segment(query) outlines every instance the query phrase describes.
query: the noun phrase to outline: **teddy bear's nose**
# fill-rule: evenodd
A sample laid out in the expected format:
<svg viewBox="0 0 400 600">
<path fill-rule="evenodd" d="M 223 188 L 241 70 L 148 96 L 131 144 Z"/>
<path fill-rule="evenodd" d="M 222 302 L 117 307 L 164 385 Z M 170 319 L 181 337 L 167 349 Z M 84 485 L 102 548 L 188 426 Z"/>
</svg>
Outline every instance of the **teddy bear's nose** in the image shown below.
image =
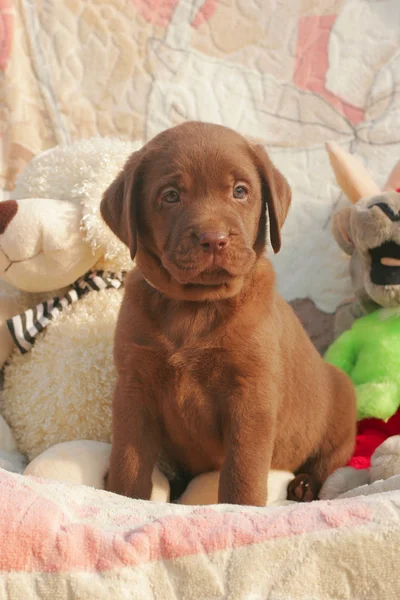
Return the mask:
<svg viewBox="0 0 400 600">
<path fill-rule="evenodd" d="M 4 233 L 7 227 L 12 220 L 16 214 L 18 210 L 18 203 L 14 200 L 8 200 L 0 202 L 0 235 Z"/>
</svg>

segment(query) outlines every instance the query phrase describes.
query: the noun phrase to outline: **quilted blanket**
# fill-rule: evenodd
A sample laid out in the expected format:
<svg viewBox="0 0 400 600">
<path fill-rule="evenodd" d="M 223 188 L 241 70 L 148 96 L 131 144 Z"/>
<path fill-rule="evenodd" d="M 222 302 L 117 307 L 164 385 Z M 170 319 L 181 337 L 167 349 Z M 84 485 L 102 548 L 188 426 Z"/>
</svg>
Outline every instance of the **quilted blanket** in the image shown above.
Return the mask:
<svg viewBox="0 0 400 600">
<path fill-rule="evenodd" d="M 394 0 L 81 0 L 0 0 L 0 188 L 11 189 L 17 173 L 39 151 L 77 138 L 97 135 L 144 139 L 186 119 L 199 119 L 228 125 L 265 143 L 276 163 L 288 178 L 294 190 L 294 204 L 285 227 L 283 249 L 275 259 L 281 292 L 289 300 L 309 297 L 320 309 L 331 313 L 349 292 L 348 264 L 332 240 L 329 229 L 331 211 L 341 200 L 323 144 L 331 139 L 362 158 L 381 183 L 399 156 L 400 132 L 398 125 L 400 102 L 400 1 Z"/>
<path fill-rule="evenodd" d="M 12 188 L 17 174 L 39 151 L 83 137 L 98 135 L 147 140 L 162 129 L 191 118 L 225 124 L 263 142 L 293 187 L 293 205 L 284 230 L 283 249 L 274 259 L 281 293 L 293 303 L 315 341 L 322 347 L 329 343 L 333 312 L 350 291 L 348 264 L 330 236 L 330 214 L 344 200 L 335 184 L 323 144 L 330 139 L 362 158 L 379 183 L 384 181 L 400 153 L 400 0 L 63 0 L 0 0 L 0 190 L 4 198 Z M 135 502 L 95 490 L 30 479 L 0 469 L 0 600 L 6 599 L 109 598 L 265 599 L 290 600 L 358 599 L 379 600 L 399 598 L 400 496 L 398 479 L 349 493 L 347 498 L 304 506 L 286 506 L 257 509 L 220 506 L 201 508 Z"/>
</svg>

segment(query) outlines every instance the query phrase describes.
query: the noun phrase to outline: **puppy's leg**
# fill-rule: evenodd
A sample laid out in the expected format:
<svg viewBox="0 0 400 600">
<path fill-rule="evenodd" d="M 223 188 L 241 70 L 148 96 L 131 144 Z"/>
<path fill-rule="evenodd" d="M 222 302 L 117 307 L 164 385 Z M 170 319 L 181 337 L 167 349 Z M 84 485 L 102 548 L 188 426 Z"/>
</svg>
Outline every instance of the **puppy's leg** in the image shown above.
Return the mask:
<svg viewBox="0 0 400 600">
<path fill-rule="evenodd" d="M 123 375 L 118 380 L 113 402 L 113 438 L 109 471 L 106 486 L 106 490 L 137 499 L 149 500 L 152 492 L 152 473 L 162 445 L 161 427 L 151 399 L 144 388 L 143 384 L 138 384 L 132 376 Z"/>
<path fill-rule="evenodd" d="M 227 441 L 226 457 L 221 471 L 218 494 L 218 503 L 224 503 L 257 506 L 265 506 L 267 502 L 268 478 L 272 455 L 275 432 L 275 419 L 270 416 L 267 411 L 263 409 L 258 411 L 253 409 L 252 402 L 242 398 L 242 406 L 231 415 L 230 425 L 226 435 Z"/>
<path fill-rule="evenodd" d="M 303 502 L 307 502 L 317 499 L 322 485 L 331 473 L 347 464 L 354 450 L 356 435 L 356 400 L 354 387 L 348 377 L 338 369 L 330 369 L 331 387 L 330 405 L 332 408 L 332 412 L 327 419 L 329 426 L 317 450 L 296 473 L 296 477 L 288 486 L 288 499 Z"/>
</svg>

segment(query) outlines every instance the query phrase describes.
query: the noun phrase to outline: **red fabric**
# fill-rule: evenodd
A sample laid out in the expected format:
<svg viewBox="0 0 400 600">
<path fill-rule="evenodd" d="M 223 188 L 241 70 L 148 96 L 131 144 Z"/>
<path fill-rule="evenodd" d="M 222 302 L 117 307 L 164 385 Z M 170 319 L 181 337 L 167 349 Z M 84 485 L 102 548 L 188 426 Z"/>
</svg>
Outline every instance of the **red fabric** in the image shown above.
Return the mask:
<svg viewBox="0 0 400 600">
<path fill-rule="evenodd" d="M 352 457 L 348 463 L 348 466 L 359 469 L 369 468 L 372 455 L 378 446 L 382 444 L 389 437 L 400 434 L 400 408 L 387 422 L 377 419 L 367 419 L 361 420 L 358 424 L 358 429 L 356 441 L 356 447 Z"/>
</svg>

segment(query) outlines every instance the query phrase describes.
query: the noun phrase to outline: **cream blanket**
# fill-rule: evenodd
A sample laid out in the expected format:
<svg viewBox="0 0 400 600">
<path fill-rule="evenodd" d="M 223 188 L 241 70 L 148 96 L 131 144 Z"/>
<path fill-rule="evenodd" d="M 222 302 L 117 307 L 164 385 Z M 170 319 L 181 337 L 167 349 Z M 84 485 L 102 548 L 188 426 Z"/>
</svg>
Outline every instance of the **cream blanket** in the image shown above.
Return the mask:
<svg viewBox="0 0 400 600">
<path fill-rule="evenodd" d="M 373 600 L 397 600 L 400 596 L 400 581 L 398 575 L 398 559 L 400 532 L 400 491 L 343 500 L 265 509 L 220 506 L 203 508 L 156 504 L 131 500 L 88 488 L 31 479 L 0 470 L 0 599 L 51 600 L 68 598 L 102 600 L 116 599 L 155 600 L 183 599 L 190 600 L 215 600 L 219 598 L 234 600 L 322 600 L 326 599 Z"/>
</svg>

